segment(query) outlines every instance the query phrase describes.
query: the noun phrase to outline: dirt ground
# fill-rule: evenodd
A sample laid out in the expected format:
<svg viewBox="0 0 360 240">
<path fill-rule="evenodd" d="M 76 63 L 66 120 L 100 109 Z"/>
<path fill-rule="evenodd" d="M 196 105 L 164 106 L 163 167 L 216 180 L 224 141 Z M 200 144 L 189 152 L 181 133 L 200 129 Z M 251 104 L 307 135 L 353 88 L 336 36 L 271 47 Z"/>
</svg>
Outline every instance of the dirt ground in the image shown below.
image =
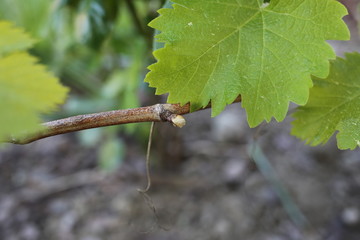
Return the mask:
<svg viewBox="0 0 360 240">
<path fill-rule="evenodd" d="M 238 104 L 231 106 L 217 118 L 210 119 L 208 110 L 186 116 L 188 125 L 179 131 L 166 124 L 157 124 L 152 157 L 152 186 L 146 197 L 136 190 L 145 186 L 146 182 L 144 161 L 146 147 L 137 145 L 135 141 L 126 140 L 127 155 L 124 163 L 114 173 L 105 173 L 97 166 L 96 149 L 82 146 L 73 134 L 49 138 L 24 146 L 9 145 L 0 152 L 0 240 L 120 240 L 188 240 L 192 239 L 211 240 L 356 240 L 360 239 L 360 151 L 338 151 L 334 140 L 324 146 L 314 148 L 307 146 L 289 134 L 290 122 L 274 123 L 250 130 L 246 124 L 245 114 Z M 262 150 L 263 156 L 250 149 L 255 146 Z"/>
</svg>

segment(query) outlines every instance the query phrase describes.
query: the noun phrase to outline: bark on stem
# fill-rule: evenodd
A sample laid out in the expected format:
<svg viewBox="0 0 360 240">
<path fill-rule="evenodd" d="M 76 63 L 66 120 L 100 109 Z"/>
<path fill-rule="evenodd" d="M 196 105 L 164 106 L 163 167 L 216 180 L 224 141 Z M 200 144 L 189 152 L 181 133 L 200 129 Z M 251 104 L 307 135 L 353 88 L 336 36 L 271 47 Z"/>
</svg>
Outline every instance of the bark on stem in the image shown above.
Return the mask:
<svg viewBox="0 0 360 240">
<path fill-rule="evenodd" d="M 89 114 L 75 116 L 43 123 L 44 130 L 29 134 L 22 138 L 17 139 L 13 138 L 6 142 L 17 144 L 27 144 L 32 142 L 38 140 L 52 136 L 88 129 L 122 124 L 146 122 L 169 122 L 177 127 L 181 127 L 185 125 L 185 120 L 181 115 L 186 114 L 190 112 L 190 105 L 188 104 L 182 106 L 178 104 L 157 104 L 155 105 L 131 109 L 119 110 Z M 234 102 L 240 102 L 242 98 L 238 97 Z M 212 107 L 209 104 L 206 108 Z"/>
</svg>

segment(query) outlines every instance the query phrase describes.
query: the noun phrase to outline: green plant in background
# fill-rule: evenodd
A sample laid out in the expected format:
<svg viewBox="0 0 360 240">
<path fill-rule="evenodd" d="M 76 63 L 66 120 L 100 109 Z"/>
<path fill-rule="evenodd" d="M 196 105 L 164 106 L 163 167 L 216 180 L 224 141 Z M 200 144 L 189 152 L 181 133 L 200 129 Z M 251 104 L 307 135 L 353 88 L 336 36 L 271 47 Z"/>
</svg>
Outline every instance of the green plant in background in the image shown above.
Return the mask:
<svg viewBox="0 0 360 240">
<path fill-rule="evenodd" d="M 70 96 L 68 108 L 70 112 L 64 114 L 74 114 L 88 111 L 86 104 L 100 102 L 94 106 L 99 106 L 102 110 L 123 107 L 135 107 L 139 105 L 136 91 L 128 91 L 128 83 L 138 90 L 143 78 L 145 62 L 143 57 L 147 52 L 144 36 L 140 36 L 132 25 L 131 16 L 123 1 L 98 1 L 94 0 L 72 1 L 60 1 L 30 0 L 25 3 L 19 0 L 13 1 L 0 1 L 0 17 L 14 22 L 28 31 L 35 37 L 42 40 L 35 48 L 33 52 L 49 65 L 54 72 L 59 75 L 63 82 L 71 87 L 75 93 Z M 118 80 L 117 86 L 110 92 L 111 96 L 106 96 L 109 85 L 114 86 L 114 79 L 123 72 L 132 71 L 131 74 Z M 144 8 L 145 1 L 137 1 L 140 9 Z M 145 18 L 146 11 L 138 11 L 144 15 L 139 17 Z M 123 103 L 123 96 L 126 96 L 126 104 Z M 40 6 L 35 12 L 34 6 Z M 82 109 L 73 107 L 80 105 Z M 127 69 L 134 64 L 131 70 Z M 92 107 L 92 111 L 97 110 Z M 129 97 L 131 92 L 133 96 Z"/>
<path fill-rule="evenodd" d="M 131 108 L 140 106 L 139 94 L 145 91 L 143 80 L 147 63 L 150 58 L 148 47 L 148 36 L 138 31 L 134 23 L 133 17 L 125 1 L 111 0 L 107 1 L 87 0 L 72 1 L 60 0 L 51 1 L 45 0 L 31 0 L 27 1 L 15 0 L 1 0 L 0 5 L 0 19 L 10 20 L 23 28 L 33 36 L 39 40 L 32 50 L 33 54 L 39 57 L 40 61 L 47 64 L 54 73 L 60 77 L 61 81 L 72 89 L 72 93 L 68 97 L 62 111 L 44 117 L 50 119 L 108 109 Z M 128 125 L 104 129 L 99 129 L 79 134 L 82 143 L 88 146 L 100 145 L 99 155 L 102 163 L 118 155 L 121 162 L 122 152 L 106 146 L 118 142 L 120 150 L 124 148 L 122 141 L 117 138 L 116 133 L 120 130 L 136 136 L 140 139 L 147 139 L 147 125 L 138 126 Z M 133 1 L 137 16 L 144 26 L 148 22 L 149 14 L 153 14 L 162 3 L 161 1 Z"/>
</svg>

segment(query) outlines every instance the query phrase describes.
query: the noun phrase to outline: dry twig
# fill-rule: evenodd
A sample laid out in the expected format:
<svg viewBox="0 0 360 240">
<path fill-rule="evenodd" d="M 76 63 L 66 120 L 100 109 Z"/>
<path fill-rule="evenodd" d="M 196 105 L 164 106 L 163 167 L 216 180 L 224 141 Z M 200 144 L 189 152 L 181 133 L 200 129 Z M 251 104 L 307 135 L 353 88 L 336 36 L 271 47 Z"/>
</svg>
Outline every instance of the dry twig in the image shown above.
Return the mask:
<svg viewBox="0 0 360 240">
<path fill-rule="evenodd" d="M 75 116 L 44 123 L 43 124 L 44 128 L 41 131 L 28 134 L 21 138 L 13 138 L 7 141 L 8 142 L 16 144 L 27 144 L 32 142 L 38 140 L 52 136 L 88 129 L 122 124 L 146 122 L 171 122 L 174 126 L 182 128 L 186 122 L 182 115 L 190 113 L 190 105 L 188 104 L 182 106 L 178 104 L 157 104 L 155 105 L 131 109 L 119 110 L 89 114 Z M 239 97 L 233 102 L 241 102 L 241 97 Z M 211 108 L 210 104 L 205 108 Z"/>
</svg>

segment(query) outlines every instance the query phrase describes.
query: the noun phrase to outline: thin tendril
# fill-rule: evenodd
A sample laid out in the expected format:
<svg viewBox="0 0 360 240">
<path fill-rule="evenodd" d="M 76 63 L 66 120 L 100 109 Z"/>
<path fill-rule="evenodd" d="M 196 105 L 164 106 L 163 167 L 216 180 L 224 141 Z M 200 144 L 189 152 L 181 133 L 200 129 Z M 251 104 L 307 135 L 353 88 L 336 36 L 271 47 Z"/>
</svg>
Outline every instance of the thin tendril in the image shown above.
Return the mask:
<svg viewBox="0 0 360 240">
<path fill-rule="evenodd" d="M 146 167 L 147 183 L 147 187 L 144 189 L 137 189 L 139 192 L 144 193 L 148 192 L 151 186 L 151 182 L 150 167 L 150 154 L 152 139 L 153 131 L 155 123 L 156 122 L 152 122 L 150 129 L 148 144 L 147 148 L 146 159 Z"/>
</svg>

